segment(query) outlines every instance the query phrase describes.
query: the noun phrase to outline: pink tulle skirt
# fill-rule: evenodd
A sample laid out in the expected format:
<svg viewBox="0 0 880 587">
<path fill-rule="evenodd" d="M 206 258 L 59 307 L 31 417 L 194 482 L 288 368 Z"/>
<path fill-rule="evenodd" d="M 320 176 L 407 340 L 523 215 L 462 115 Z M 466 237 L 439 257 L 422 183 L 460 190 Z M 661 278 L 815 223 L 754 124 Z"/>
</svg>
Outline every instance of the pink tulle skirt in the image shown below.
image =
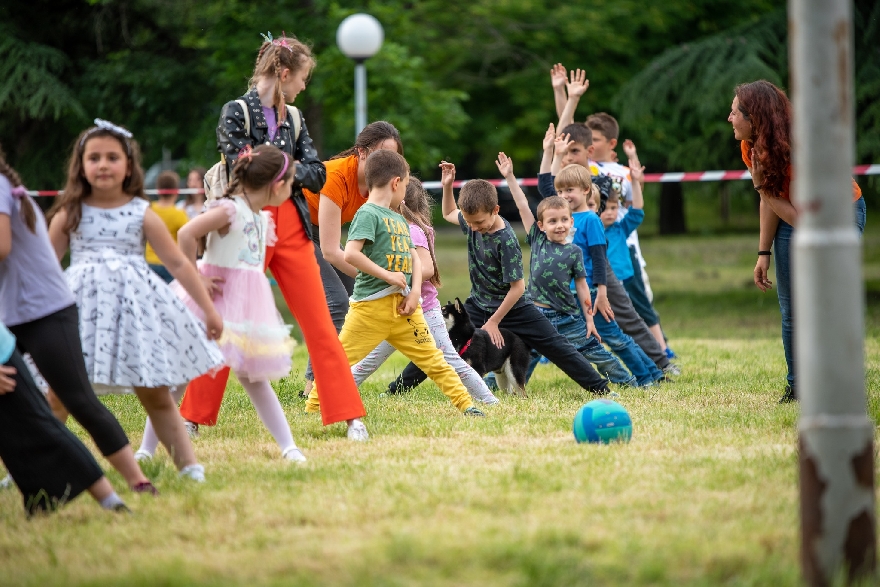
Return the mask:
<svg viewBox="0 0 880 587">
<path fill-rule="evenodd" d="M 285 324 L 276 308 L 273 294 L 268 280 L 263 273 L 251 270 L 221 267 L 199 262 L 199 272 L 206 277 L 222 277 L 225 281 L 219 284 L 223 293 L 215 296 L 213 300 L 215 307 L 224 321 L 224 331 L 218 343 L 228 366 L 235 372 L 237 377 L 254 381 L 279 379 L 288 375 L 291 368 L 291 355 L 295 342 L 290 335 L 291 326 Z M 175 280 L 170 286 L 178 296 L 201 320 L 205 315 L 179 283 Z"/>
</svg>

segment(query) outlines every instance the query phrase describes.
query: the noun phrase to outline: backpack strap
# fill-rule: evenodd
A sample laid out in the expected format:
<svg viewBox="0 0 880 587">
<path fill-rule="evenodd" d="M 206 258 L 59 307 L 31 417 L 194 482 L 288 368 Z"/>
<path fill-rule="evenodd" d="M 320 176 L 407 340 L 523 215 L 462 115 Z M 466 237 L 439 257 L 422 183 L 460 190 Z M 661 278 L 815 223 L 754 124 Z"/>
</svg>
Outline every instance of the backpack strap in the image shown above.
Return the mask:
<svg viewBox="0 0 880 587">
<path fill-rule="evenodd" d="M 302 119 L 300 112 L 295 106 L 290 105 L 286 105 L 289 113 L 292 119 L 293 125 L 293 140 L 294 144 L 297 142 L 301 131 Z"/>
<path fill-rule="evenodd" d="M 250 120 L 248 107 L 244 100 L 235 100 L 242 108 L 244 116 L 245 126 L 246 135 L 250 136 Z"/>
</svg>

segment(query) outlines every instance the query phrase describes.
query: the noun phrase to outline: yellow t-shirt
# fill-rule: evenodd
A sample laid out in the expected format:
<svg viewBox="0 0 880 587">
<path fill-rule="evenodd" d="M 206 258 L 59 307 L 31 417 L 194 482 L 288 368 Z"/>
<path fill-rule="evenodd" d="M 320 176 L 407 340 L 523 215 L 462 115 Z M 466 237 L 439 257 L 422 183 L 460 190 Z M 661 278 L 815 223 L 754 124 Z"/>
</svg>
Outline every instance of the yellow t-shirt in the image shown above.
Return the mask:
<svg viewBox="0 0 880 587">
<path fill-rule="evenodd" d="M 166 226 L 175 242 L 177 242 L 177 234 L 180 228 L 188 221 L 188 217 L 185 211 L 172 206 L 160 206 L 157 202 L 153 202 L 150 207 L 160 218 Z M 145 257 L 149 264 L 161 265 L 162 263 L 149 243 L 146 244 Z"/>
</svg>

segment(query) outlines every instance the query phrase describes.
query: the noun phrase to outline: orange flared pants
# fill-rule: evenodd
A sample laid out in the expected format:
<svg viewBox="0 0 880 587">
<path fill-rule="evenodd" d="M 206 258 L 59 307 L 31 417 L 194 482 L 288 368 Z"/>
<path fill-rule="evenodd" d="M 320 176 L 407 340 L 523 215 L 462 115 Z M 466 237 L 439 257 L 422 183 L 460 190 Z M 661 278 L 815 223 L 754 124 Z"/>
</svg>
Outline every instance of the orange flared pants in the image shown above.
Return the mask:
<svg viewBox="0 0 880 587">
<path fill-rule="evenodd" d="M 267 247 L 266 262 L 281 290 L 285 300 L 301 329 L 310 355 L 316 380 L 321 386 L 321 412 L 323 425 L 327 425 L 364 416 L 365 410 L 328 308 L 312 241 L 307 236 L 294 203 L 290 199 L 278 207 L 267 207 L 275 220 L 278 239 L 274 247 Z M 186 420 L 205 425 L 216 425 L 230 370 L 225 367 L 214 376 L 204 375 L 192 381 L 188 386 L 180 407 L 181 414 Z"/>
</svg>

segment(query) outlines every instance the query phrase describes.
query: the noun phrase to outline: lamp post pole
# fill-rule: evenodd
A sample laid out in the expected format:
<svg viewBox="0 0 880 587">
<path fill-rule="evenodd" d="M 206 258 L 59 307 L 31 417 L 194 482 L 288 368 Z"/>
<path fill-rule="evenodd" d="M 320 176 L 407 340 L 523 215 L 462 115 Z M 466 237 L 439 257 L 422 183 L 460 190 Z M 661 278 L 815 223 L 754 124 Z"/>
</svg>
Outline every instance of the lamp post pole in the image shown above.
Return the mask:
<svg viewBox="0 0 880 587">
<path fill-rule="evenodd" d="M 874 497 L 874 426 L 866 414 L 863 332 L 864 308 L 860 261 L 860 242 L 854 224 L 851 177 L 854 154 L 853 14 L 850 0 L 789 0 L 793 113 L 793 199 L 799 209 L 798 224 L 793 240 L 794 313 L 797 391 L 800 400 L 799 441 L 801 542 L 801 566 L 807 584 L 814 587 L 832 584 L 840 571 L 846 571 L 848 582 L 874 575 L 876 564 L 876 519 Z"/>
<path fill-rule="evenodd" d="M 356 137 L 367 124 L 367 107 L 366 74 L 365 61 L 376 53 L 380 48 L 384 39 L 384 32 L 380 23 L 371 15 L 361 13 L 349 16 L 342 21 L 337 30 L 337 44 L 341 51 L 355 62 L 354 92 L 355 96 L 355 135 Z"/>
<path fill-rule="evenodd" d="M 366 87 L 367 89 L 365 59 L 355 60 L 354 78 L 355 100 L 355 135 L 357 136 L 367 123 L 367 104 Z"/>
</svg>

